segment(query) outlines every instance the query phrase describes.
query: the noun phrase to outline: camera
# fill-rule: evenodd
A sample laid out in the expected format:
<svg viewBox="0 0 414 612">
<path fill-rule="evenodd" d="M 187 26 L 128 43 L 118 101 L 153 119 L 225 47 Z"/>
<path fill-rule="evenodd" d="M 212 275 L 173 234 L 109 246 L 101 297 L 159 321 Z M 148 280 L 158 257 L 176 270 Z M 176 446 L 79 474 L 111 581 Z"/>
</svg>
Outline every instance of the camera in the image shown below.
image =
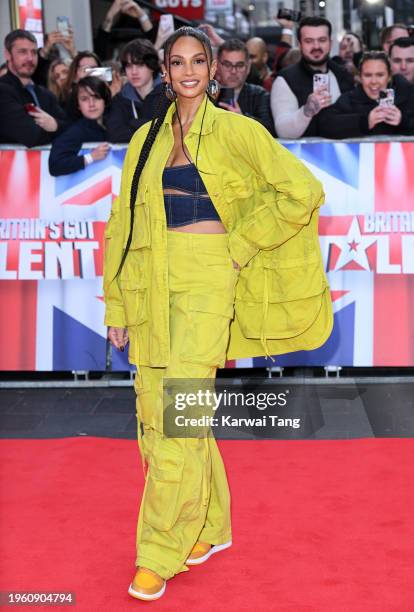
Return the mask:
<svg viewBox="0 0 414 612">
<path fill-rule="evenodd" d="M 294 22 L 299 22 L 301 18 L 301 11 L 298 11 L 285 8 L 281 8 L 280 10 L 279 8 L 277 15 L 277 19 L 283 19 L 288 20 Z"/>
<path fill-rule="evenodd" d="M 85 74 L 86 72 L 88 76 L 96 76 L 109 83 L 112 82 L 112 69 L 109 67 L 86 67 L 85 70 Z"/>
</svg>

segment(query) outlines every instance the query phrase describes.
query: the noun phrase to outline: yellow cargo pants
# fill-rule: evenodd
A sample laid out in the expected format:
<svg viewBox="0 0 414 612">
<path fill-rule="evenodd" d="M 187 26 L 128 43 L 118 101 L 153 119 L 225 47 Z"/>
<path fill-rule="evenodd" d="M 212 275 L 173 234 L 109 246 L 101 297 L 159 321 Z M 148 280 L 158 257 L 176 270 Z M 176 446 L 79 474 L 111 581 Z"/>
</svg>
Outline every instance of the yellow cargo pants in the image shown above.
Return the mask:
<svg viewBox="0 0 414 612">
<path fill-rule="evenodd" d="M 227 234 L 198 234 L 168 231 L 168 278 L 169 282 L 170 362 L 166 369 L 139 365 L 135 383 L 140 453 L 148 467 L 138 520 L 136 566 L 148 567 L 167 580 L 179 572 L 188 571 L 185 561 L 198 539 L 216 545 L 231 540 L 230 497 L 225 469 L 214 437 L 169 437 L 164 434 L 163 419 L 163 379 L 215 379 L 217 367 L 223 367 L 229 338 L 229 325 L 234 312 L 234 297 L 238 273 L 234 268 L 229 252 Z"/>
</svg>

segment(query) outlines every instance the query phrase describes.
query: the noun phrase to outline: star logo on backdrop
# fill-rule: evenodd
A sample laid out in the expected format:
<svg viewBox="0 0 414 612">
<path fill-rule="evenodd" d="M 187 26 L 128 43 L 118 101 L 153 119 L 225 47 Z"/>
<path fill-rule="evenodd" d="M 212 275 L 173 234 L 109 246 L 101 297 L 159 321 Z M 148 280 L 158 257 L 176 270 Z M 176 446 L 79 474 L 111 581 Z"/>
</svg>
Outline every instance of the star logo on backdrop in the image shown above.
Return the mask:
<svg viewBox="0 0 414 612">
<path fill-rule="evenodd" d="M 364 270 L 371 270 L 366 252 L 367 248 L 376 242 L 376 236 L 362 235 L 360 229 L 358 218 L 354 217 L 352 221 L 347 235 L 334 237 L 331 241 L 341 249 L 341 253 L 335 265 L 335 271 L 338 271 L 350 262 L 354 261 Z"/>
</svg>

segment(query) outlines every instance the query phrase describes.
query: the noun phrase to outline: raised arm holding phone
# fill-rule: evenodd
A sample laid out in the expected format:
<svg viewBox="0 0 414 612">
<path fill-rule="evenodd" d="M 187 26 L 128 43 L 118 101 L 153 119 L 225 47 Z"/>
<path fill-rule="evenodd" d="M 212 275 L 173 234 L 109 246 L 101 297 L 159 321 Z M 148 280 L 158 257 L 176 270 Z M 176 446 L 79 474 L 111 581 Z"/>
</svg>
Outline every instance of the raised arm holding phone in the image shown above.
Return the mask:
<svg viewBox="0 0 414 612">
<path fill-rule="evenodd" d="M 361 137 L 371 135 L 414 134 L 414 110 L 412 86 L 399 74 L 392 77 L 389 58 L 384 52 L 367 52 L 362 57 L 359 68 L 360 78 L 360 84 L 353 90 L 342 95 L 335 104 L 320 114 L 319 132 L 322 137 L 334 138 Z"/>
<path fill-rule="evenodd" d="M 352 76 L 343 68 L 330 60 L 330 54 L 332 43 L 332 27 L 328 20 L 318 17 L 306 17 L 299 23 L 297 35 L 302 58 L 299 62 L 280 71 L 272 86 L 271 97 L 271 106 L 276 133 L 280 138 L 297 138 L 317 135 L 317 116 L 320 111 L 335 102 L 342 92 L 352 89 L 354 85 Z M 318 82 L 313 79 L 322 74 L 326 75 L 327 79 L 325 83 Z"/>
</svg>

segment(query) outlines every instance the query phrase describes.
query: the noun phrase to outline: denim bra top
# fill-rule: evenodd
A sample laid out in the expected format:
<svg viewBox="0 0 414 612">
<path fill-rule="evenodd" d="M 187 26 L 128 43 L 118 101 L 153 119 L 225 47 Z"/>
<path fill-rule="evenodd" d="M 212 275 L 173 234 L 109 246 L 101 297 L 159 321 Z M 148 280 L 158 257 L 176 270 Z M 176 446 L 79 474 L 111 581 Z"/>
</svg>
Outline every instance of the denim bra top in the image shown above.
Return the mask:
<svg viewBox="0 0 414 612">
<path fill-rule="evenodd" d="M 194 164 L 188 164 L 186 165 L 167 167 L 165 168 L 162 176 L 162 181 L 163 189 L 173 189 L 182 193 L 178 194 L 164 193 L 164 201 L 167 223 L 167 227 L 177 227 L 195 223 L 199 221 L 210 220 L 221 220 L 210 198 L 198 171 Z"/>
</svg>

